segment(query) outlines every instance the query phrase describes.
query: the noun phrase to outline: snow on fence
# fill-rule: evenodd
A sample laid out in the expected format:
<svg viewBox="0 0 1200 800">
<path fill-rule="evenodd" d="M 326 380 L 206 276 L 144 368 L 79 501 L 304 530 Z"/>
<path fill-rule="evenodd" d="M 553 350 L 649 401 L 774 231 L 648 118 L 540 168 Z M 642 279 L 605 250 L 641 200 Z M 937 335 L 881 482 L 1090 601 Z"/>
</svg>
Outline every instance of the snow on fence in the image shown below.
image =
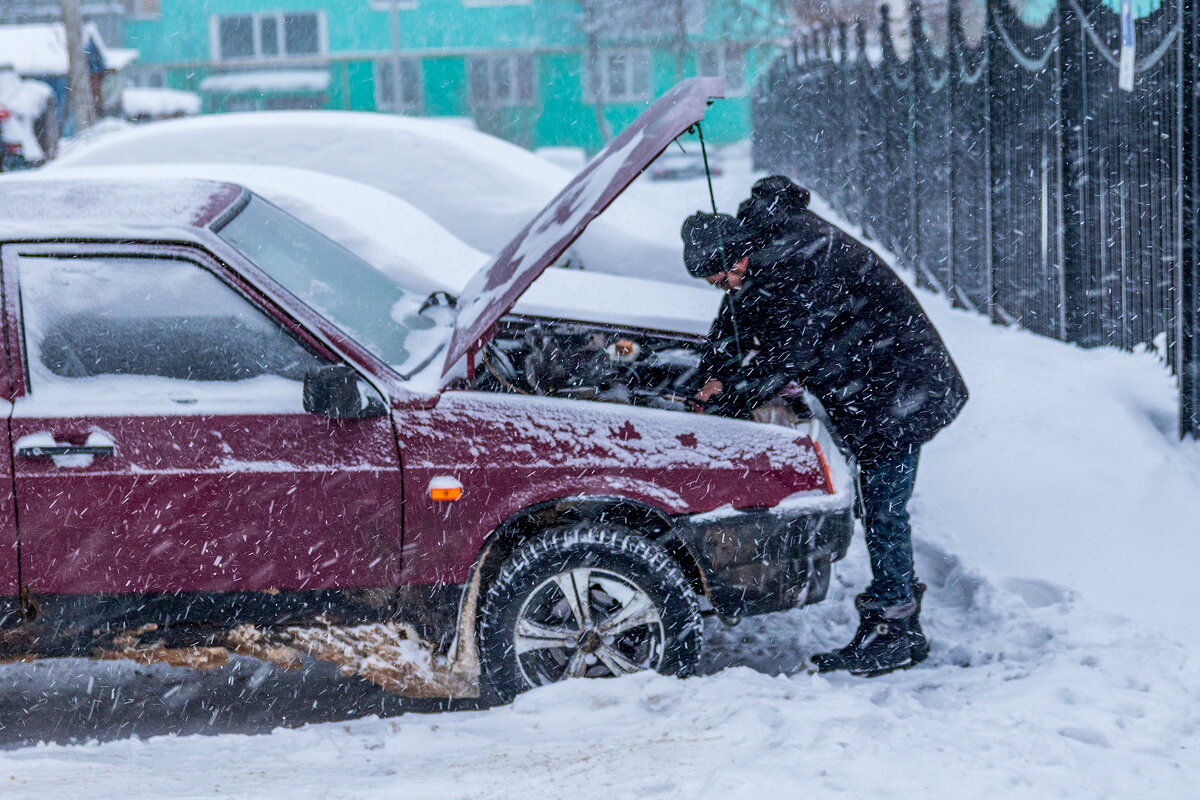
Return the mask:
<svg viewBox="0 0 1200 800">
<path fill-rule="evenodd" d="M 802 35 L 759 81 L 754 96 L 755 163 L 762 169 L 792 174 L 827 197 L 839 211 L 912 265 L 920 283 L 994 319 L 1082 345 L 1131 347 L 1165 338 L 1165 355 L 1180 379 L 1182 432 L 1200 436 L 1200 299 L 1197 294 L 1200 121 L 1196 85 L 1200 0 L 1061 0 L 1056 3 L 1026 3 L 1023 18 L 1008 0 L 987 0 L 987 22 L 981 40 L 970 43 L 964 33 L 959 0 L 950 1 L 945 43 L 933 43 L 918 0 L 912 0 L 907 25 L 907 55 L 900 56 L 885 5 L 877 30 L 864 21 L 835 23 Z"/>
</svg>

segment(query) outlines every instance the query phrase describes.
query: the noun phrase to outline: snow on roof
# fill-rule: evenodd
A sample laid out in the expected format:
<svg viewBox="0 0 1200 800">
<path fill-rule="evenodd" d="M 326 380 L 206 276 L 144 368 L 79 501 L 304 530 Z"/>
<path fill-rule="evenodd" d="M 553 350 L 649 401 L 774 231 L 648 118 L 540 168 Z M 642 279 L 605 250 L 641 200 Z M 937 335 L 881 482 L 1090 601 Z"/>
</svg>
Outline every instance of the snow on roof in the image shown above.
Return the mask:
<svg viewBox="0 0 1200 800">
<path fill-rule="evenodd" d="M 126 116 L 135 117 L 141 116 L 154 117 L 177 115 L 194 115 L 199 113 L 201 105 L 200 96 L 192 92 L 162 88 L 127 88 L 122 91 L 122 107 Z"/>
<path fill-rule="evenodd" d="M 208 76 L 200 82 L 200 90 L 206 92 L 225 92 L 230 93 L 307 91 L 318 92 L 327 90 L 330 82 L 330 73 L 326 70 L 260 70 L 254 71 L 216 74 Z"/>
<path fill-rule="evenodd" d="M 105 67 L 110 70 L 117 71 L 123 69 L 133 62 L 139 56 L 139 51 L 135 49 L 123 48 L 106 48 L 103 53 L 104 57 Z"/>
<path fill-rule="evenodd" d="M 62 76 L 68 73 L 68 58 L 65 32 L 62 23 L 48 23 L 44 24 L 0 25 L 0 64 L 11 64 L 20 74 L 28 76 Z M 137 50 L 108 48 L 94 25 L 88 22 L 83 31 L 85 41 L 89 40 L 99 51 L 106 69 L 119 71 L 130 63 L 139 55 Z"/>
<path fill-rule="evenodd" d="M 566 185 L 572 174 L 520 147 L 488 135 L 419 118 L 358 112 L 322 111 L 286 111 L 212 115 L 154 123 L 104 138 L 56 160 L 59 166 L 181 162 L 230 162 L 311 168 L 368 184 L 412 203 L 473 248 L 491 254 L 499 250 Z M 599 217 L 565 255 L 565 259 L 595 271 L 679 281 L 685 279 L 677 212 L 627 196 Z"/>
<path fill-rule="evenodd" d="M 212 181 L 192 180 L 167 181 L 139 179 L 105 180 L 56 178 L 40 170 L 0 176 L 0 206 L 5 210 L 0 219 L 0 235 L 79 235 L 74 226 L 85 226 L 90 230 L 103 226 L 108 234 L 119 237 L 121 229 L 162 229 L 168 227 L 193 227 L 207 224 L 242 193 L 239 187 Z"/>
</svg>

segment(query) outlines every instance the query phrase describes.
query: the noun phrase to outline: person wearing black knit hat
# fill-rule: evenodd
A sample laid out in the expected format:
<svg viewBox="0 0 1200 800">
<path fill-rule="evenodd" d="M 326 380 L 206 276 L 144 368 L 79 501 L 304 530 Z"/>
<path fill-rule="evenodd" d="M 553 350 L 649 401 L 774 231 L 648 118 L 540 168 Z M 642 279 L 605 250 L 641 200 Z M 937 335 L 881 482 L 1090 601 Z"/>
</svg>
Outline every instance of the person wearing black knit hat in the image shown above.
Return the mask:
<svg viewBox="0 0 1200 800">
<path fill-rule="evenodd" d="M 697 212 L 685 219 L 681 232 L 684 244 L 684 263 L 688 271 L 693 277 L 705 279 L 734 268 L 737 262 L 750 252 L 747 230 L 737 219 L 726 214 Z"/>
<path fill-rule="evenodd" d="M 727 293 L 709 336 L 701 367 L 711 378 L 688 402 L 694 411 L 711 410 L 725 415 L 738 416 L 747 409 L 740 396 L 736 397 L 717 376 L 716 362 L 733 358 L 733 353 L 740 353 L 740 344 L 733 307 L 735 294 L 741 287 L 748 269 L 748 257 L 754 248 L 754 242 L 748 228 L 728 214 L 698 212 L 685 219 L 681 232 L 684 244 L 684 265 L 693 277 L 703 279 Z M 723 393 L 725 402 L 708 407 L 715 396 Z"/>
<path fill-rule="evenodd" d="M 800 384 L 821 403 L 839 439 L 858 463 L 865 536 L 874 580 L 855 600 L 861 623 L 850 645 L 812 658 L 820 672 L 842 670 L 871 677 L 915 665 L 926 658 L 930 648 L 918 619 L 924 587 L 916 579 L 907 506 L 913 492 L 920 447 L 956 417 L 968 398 L 966 386 L 942 340 L 910 291 L 887 265 L 866 246 L 808 209 L 810 194 L 783 175 L 758 180 L 732 222 L 689 219 L 684 227 L 685 259 L 689 272 L 727 290 L 709 337 L 700 368 L 707 381 L 694 399 L 694 409 L 710 409 L 732 390 L 751 396 L 741 405 L 760 405 L 789 382 Z M 734 242 L 713 256 L 715 233 Z M 697 244 L 686 244 L 690 230 Z"/>
</svg>

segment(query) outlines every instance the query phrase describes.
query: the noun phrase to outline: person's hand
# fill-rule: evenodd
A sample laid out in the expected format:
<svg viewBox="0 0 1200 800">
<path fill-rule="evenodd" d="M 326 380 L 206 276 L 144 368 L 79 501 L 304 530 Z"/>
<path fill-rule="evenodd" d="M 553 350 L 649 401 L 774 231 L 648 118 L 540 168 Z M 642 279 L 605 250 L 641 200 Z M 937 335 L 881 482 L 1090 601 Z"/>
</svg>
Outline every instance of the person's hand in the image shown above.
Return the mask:
<svg viewBox="0 0 1200 800">
<path fill-rule="evenodd" d="M 711 399 L 723 390 L 723 383 L 717 379 L 710 379 L 704 385 L 688 402 L 693 412 L 702 414 Z"/>
</svg>

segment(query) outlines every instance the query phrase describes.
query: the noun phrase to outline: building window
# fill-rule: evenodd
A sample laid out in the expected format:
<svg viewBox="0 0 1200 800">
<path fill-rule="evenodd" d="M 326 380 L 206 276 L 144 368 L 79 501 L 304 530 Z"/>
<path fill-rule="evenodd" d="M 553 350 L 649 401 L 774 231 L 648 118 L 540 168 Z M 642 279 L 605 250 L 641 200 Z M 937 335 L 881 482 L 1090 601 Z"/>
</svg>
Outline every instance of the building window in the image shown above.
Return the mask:
<svg viewBox="0 0 1200 800">
<path fill-rule="evenodd" d="M 161 0 L 127 0 L 126 5 L 129 14 L 134 17 L 159 17 L 161 14 Z"/>
<path fill-rule="evenodd" d="M 650 50 L 642 48 L 604 50 L 599 53 L 596 60 L 584 73 L 586 97 L 591 101 L 600 100 L 607 103 L 636 102 L 650 99 L 652 92 L 652 55 Z"/>
<path fill-rule="evenodd" d="M 328 100 L 324 95 L 314 94 L 288 94 L 284 95 L 274 95 L 263 97 L 263 110 L 323 110 L 328 104 Z"/>
<path fill-rule="evenodd" d="M 141 88 L 167 88 L 167 74 L 165 69 L 157 68 L 142 68 L 129 69 L 123 76 L 125 86 Z"/>
<path fill-rule="evenodd" d="M 498 55 L 468 58 L 468 73 L 472 102 L 477 107 L 496 107 L 530 105 L 534 103 L 534 59 L 532 55 Z"/>
<path fill-rule="evenodd" d="M 698 72 L 701 77 L 720 77 L 725 80 L 727 96 L 742 95 L 747 89 L 746 72 L 746 53 L 743 47 L 732 45 L 701 50 L 698 55 Z"/>
<path fill-rule="evenodd" d="M 412 58 L 395 59 L 387 58 L 374 61 L 375 93 L 376 109 L 382 111 L 405 112 L 416 112 L 422 108 L 422 72 L 420 59 Z M 397 65 L 399 69 L 399 81 L 396 80 Z"/>
<path fill-rule="evenodd" d="M 215 17 L 213 25 L 214 55 L 219 60 L 265 60 L 283 58 L 294 58 L 319 55 L 324 52 L 324 27 L 320 12 L 273 12 L 269 13 Z"/>
</svg>

